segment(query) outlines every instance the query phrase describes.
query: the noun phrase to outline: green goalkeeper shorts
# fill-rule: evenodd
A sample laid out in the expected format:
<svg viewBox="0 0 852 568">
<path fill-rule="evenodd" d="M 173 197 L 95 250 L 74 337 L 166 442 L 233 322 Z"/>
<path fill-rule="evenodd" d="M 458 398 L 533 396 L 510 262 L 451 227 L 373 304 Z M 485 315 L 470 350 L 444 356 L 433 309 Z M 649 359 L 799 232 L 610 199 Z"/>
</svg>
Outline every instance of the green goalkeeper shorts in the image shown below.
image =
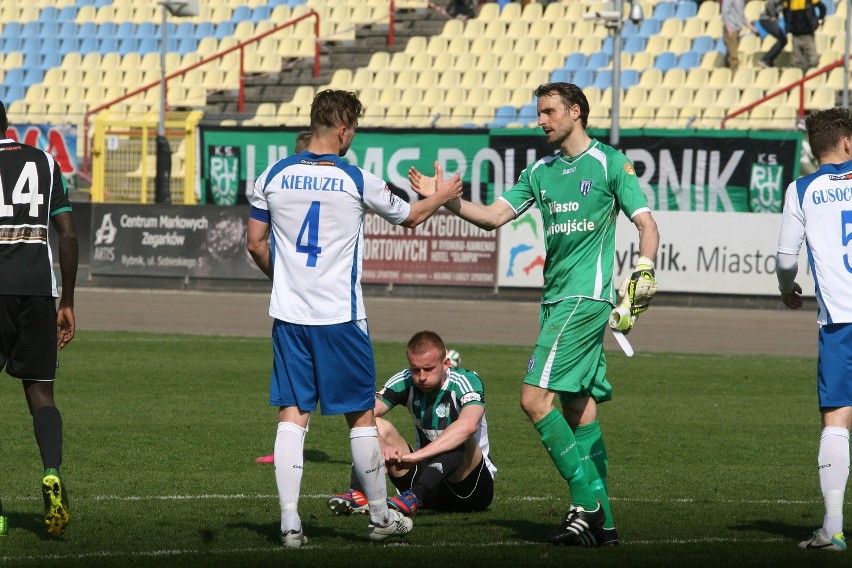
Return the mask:
<svg viewBox="0 0 852 568">
<path fill-rule="evenodd" d="M 597 403 L 612 399 L 612 388 L 606 377 L 606 362 L 603 345 L 609 314 L 612 308 L 608 302 L 579 298 L 569 298 L 554 304 L 542 305 L 540 311 L 540 333 L 533 353 L 529 361 L 524 383 L 558 392 L 563 401 L 590 395 Z"/>
</svg>

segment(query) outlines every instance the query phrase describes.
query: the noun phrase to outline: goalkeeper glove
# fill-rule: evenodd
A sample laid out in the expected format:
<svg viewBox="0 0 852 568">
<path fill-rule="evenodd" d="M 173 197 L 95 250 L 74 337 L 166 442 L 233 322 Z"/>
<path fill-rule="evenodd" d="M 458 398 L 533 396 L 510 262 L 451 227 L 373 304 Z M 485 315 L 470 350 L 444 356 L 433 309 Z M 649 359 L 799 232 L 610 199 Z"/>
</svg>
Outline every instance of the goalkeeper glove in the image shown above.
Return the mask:
<svg viewBox="0 0 852 568">
<path fill-rule="evenodd" d="M 629 331 L 635 322 L 637 316 L 648 309 L 649 305 L 657 290 L 657 283 L 655 278 L 654 263 L 648 258 L 643 256 L 639 258 L 638 262 L 631 274 L 625 278 L 619 289 L 621 300 L 620 306 L 612 311 L 610 318 L 610 325 L 614 330 Z"/>
</svg>

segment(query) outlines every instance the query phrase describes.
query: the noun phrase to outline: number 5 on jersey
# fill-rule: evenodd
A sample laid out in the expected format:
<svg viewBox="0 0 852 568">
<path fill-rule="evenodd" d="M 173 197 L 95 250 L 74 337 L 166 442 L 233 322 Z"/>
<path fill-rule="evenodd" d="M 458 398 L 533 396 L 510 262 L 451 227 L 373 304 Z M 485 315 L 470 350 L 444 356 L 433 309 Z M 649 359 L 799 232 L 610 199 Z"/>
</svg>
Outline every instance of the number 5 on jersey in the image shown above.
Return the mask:
<svg viewBox="0 0 852 568">
<path fill-rule="evenodd" d="M 296 240 L 296 249 L 297 253 L 303 253 L 307 255 L 306 267 L 316 267 L 318 255 L 322 253 L 322 248 L 318 245 L 319 239 L 320 201 L 313 201 L 310 206 L 303 222 Z"/>
</svg>

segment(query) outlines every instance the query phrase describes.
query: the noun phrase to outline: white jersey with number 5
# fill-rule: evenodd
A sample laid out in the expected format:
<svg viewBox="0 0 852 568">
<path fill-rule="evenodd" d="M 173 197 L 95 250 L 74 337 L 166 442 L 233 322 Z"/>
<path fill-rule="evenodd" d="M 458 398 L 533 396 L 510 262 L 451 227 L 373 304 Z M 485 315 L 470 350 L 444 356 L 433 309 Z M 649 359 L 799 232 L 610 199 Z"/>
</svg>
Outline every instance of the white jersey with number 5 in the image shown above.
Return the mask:
<svg viewBox="0 0 852 568">
<path fill-rule="evenodd" d="M 797 255 L 804 240 L 807 247 L 809 263 L 814 279 L 819 310 L 818 321 L 820 325 L 852 322 L 852 236 L 852 161 L 841 164 L 824 164 L 814 173 L 803 177 L 790 184 L 786 192 L 778 252 Z"/>
<path fill-rule="evenodd" d="M 318 155 L 307 151 L 278 161 L 266 169 L 256 181 L 252 198 L 252 218 L 271 224 L 271 251 L 274 273 L 269 313 L 274 318 L 291 323 L 307 325 L 328 325 L 366 318 L 361 289 L 361 278 L 364 243 L 364 214 L 369 208 L 394 225 L 401 224 L 409 215 L 410 205 L 390 192 L 385 182 L 372 174 L 349 164 L 336 155 Z"/>
</svg>

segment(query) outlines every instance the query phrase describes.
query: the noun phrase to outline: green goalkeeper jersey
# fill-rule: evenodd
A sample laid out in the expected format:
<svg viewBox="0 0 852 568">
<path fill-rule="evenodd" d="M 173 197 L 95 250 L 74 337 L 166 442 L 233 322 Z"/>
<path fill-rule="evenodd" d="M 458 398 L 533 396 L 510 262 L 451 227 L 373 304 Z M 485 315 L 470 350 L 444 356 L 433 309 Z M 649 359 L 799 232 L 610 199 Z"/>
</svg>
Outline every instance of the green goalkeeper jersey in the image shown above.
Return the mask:
<svg viewBox="0 0 852 568">
<path fill-rule="evenodd" d="M 583 297 L 615 303 L 615 289 L 612 282 L 615 247 L 616 218 L 620 209 L 630 218 L 638 213 L 649 210 L 632 165 L 622 153 L 592 138 L 589 148 L 578 155 L 570 158 L 558 153 L 541 159 L 523 170 L 517 183 L 500 197 L 519 215 L 535 204 L 540 209 L 543 221 L 546 255 L 542 304 L 554 303 L 569 297 Z"/>
</svg>

